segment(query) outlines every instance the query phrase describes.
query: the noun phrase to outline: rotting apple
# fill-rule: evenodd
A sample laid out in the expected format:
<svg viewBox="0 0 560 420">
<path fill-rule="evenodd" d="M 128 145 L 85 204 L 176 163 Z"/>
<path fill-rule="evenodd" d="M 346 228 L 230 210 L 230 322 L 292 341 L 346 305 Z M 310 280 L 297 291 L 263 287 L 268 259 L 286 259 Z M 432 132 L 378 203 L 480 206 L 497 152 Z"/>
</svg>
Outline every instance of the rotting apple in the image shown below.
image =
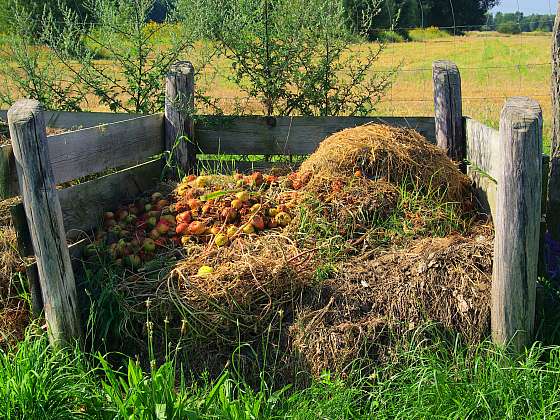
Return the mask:
<svg viewBox="0 0 560 420">
<path fill-rule="evenodd" d="M 155 242 L 154 240 L 150 238 L 146 238 L 143 243 L 142 246 L 143 250 L 146 252 L 154 252 L 156 248 Z"/>
<path fill-rule="evenodd" d="M 201 235 L 205 233 L 206 231 L 206 226 L 203 222 L 199 221 L 194 221 L 189 224 L 188 229 L 188 233 L 191 235 Z"/>
<path fill-rule="evenodd" d="M 176 234 L 178 235 L 182 235 L 187 232 L 189 224 L 189 223 L 181 223 L 177 225 L 176 230 Z"/>
<path fill-rule="evenodd" d="M 219 247 L 221 247 L 227 245 L 229 241 L 227 235 L 222 233 L 215 235 L 215 244 Z"/>
<path fill-rule="evenodd" d="M 254 226 L 256 230 L 263 230 L 265 226 L 264 218 L 259 214 L 255 214 L 252 218 L 251 222 L 253 226 Z"/>
</svg>

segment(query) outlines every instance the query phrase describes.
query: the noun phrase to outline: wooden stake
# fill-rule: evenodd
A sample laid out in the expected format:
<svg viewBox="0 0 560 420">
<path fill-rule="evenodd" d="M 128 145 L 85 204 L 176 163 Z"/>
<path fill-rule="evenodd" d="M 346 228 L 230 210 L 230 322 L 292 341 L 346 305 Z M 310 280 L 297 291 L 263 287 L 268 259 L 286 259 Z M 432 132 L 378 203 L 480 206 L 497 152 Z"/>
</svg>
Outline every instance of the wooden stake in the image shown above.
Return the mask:
<svg viewBox="0 0 560 420">
<path fill-rule="evenodd" d="M 81 325 L 74 277 L 63 224 L 61 208 L 55 186 L 48 150 L 45 123 L 40 103 L 34 100 L 20 100 L 13 105 L 8 112 L 8 121 L 17 170 L 19 184 L 34 251 L 36 257 L 50 341 L 56 345 L 70 344 L 73 340 L 81 337 Z"/>
<path fill-rule="evenodd" d="M 189 173 L 193 171 L 196 166 L 196 148 L 194 142 L 194 124 L 192 116 L 194 113 L 194 95 L 195 91 L 194 82 L 194 67 L 189 61 L 181 61 L 172 65 L 166 79 L 165 110 L 165 150 L 172 151 L 172 159 L 174 164 L 185 173 Z"/>
<path fill-rule="evenodd" d="M 492 291 L 492 337 L 496 343 L 510 345 L 518 351 L 529 344 L 533 334 L 535 307 L 535 295 L 538 266 L 539 240 L 541 213 L 542 173 L 542 112 L 539 104 L 528 98 L 509 98 L 502 111 L 500 122 L 500 145 L 503 151 L 496 174 L 497 186 L 494 257 Z"/>
<path fill-rule="evenodd" d="M 436 141 L 438 146 L 446 152 L 451 159 L 462 163 L 466 156 L 466 144 L 464 132 L 462 109 L 461 80 L 459 71 L 457 67 L 453 62 L 447 61 L 434 61 L 433 66 L 434 100 Z"/>
<path fill-rule="evenodd" d="M 551 88 L 552 110 L 552 126 L 551 155 L 548 185 L 547 220 L 547 227 L 552 237 L 556 241 L 560 241 L 560 1 L 559 1 L 552 39 L 552 67 Z"/>
</svg>

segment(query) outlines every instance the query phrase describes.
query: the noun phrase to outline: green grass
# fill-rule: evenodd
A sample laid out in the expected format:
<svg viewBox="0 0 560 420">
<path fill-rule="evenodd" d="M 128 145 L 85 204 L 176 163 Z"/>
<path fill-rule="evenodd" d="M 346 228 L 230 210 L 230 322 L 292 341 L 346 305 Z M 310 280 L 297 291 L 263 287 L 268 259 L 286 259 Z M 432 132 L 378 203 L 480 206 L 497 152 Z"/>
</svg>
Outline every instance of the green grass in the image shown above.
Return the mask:
<svg viewBox="0 0 560 420">
<path fill-rule="evenodd" d="M 212 381 L 204 375 L 193 382 L 181 374 L 173 359 L 145 369 L 135 361 L 126 359 L 121 368 L 110 363 L 107 357 L 85 354 L 76 349 L 56 351 L 49 347 L 44 336 L 29 335 L 18 346 L 0 354 L 0 417 L 6 419 L 74 419 L 83 418 L 106 419 L 317 419 L 470 418 L 475 419 L 514 418 L 558 418 L 560 414 L 560 347 L 544 347 L 538 344 L 521 355 L 515 356 L 489 343 L 469 348 L 443 341 L 412 343 L 398 351 L 391 362 L 366 375 L 355 370 L 345 381 L 327 373 L 302 390 L 286 387 L 275 389 L 266 381 L 265 371 L 255 387 L 228 370 Z"/>
</svg>

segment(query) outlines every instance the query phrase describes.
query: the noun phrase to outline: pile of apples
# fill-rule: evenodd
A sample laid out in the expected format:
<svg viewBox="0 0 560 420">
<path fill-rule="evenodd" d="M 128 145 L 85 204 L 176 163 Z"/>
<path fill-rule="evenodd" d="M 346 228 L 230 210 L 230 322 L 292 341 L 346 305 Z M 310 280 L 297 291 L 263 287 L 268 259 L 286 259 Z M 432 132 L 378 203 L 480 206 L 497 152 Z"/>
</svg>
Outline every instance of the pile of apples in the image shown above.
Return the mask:
<svg viewBox="0 0 560 420">
<path fill-rule="evenodd" d="M 211 246 L 224 247 L 240 236 L 250 236 L 265 230 L 285 227 L 292 221 L 291 211 L 295 206 L 295 198 L 292 194 L 280 195 L 277 203 L 273 203 L 266 192 L 272 187 L 279 185 L 277 177 L 256 172 L 248 176 L 237 174 L 230 177 L 198 176 L 192 175 L 185 177 L 172 194 L 165 196 L 158 191 L 148 197 L 140 198 L 129 204 L 121 206 L 113 212 L 104 213 L 103 226 L 97 233 L 95 242 L 86 248 L 86 257 L 91 257 L 102 252 L 107 254 L 117 265 L 136 270 L 155 258 L 158 253 L 177 247 L 188 247 L 191 243 L 207 244 Z"/>
</svg>

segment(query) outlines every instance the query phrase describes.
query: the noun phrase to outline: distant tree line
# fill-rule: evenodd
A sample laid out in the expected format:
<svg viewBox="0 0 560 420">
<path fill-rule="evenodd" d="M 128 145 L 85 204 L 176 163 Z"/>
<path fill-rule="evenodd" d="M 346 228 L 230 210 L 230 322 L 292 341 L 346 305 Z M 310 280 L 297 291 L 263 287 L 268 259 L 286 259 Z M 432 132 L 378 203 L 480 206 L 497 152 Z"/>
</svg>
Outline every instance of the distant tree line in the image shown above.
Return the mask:
<svg viewBox="0 0 560 420">
<path fill-rule="evenodd" d="M 527 16 L 520 12 L 512 13 L 503 13 L 499 12 L 494 15 L 488 13 L 486 25 L 481 29 L 486 30 L 497 30 L 498 32 L 514 34 L 524 32 L 531 32 L 538 31 L 551 32 L 554 24 L 555 15 L 532 14 Z"/>
</svg>

